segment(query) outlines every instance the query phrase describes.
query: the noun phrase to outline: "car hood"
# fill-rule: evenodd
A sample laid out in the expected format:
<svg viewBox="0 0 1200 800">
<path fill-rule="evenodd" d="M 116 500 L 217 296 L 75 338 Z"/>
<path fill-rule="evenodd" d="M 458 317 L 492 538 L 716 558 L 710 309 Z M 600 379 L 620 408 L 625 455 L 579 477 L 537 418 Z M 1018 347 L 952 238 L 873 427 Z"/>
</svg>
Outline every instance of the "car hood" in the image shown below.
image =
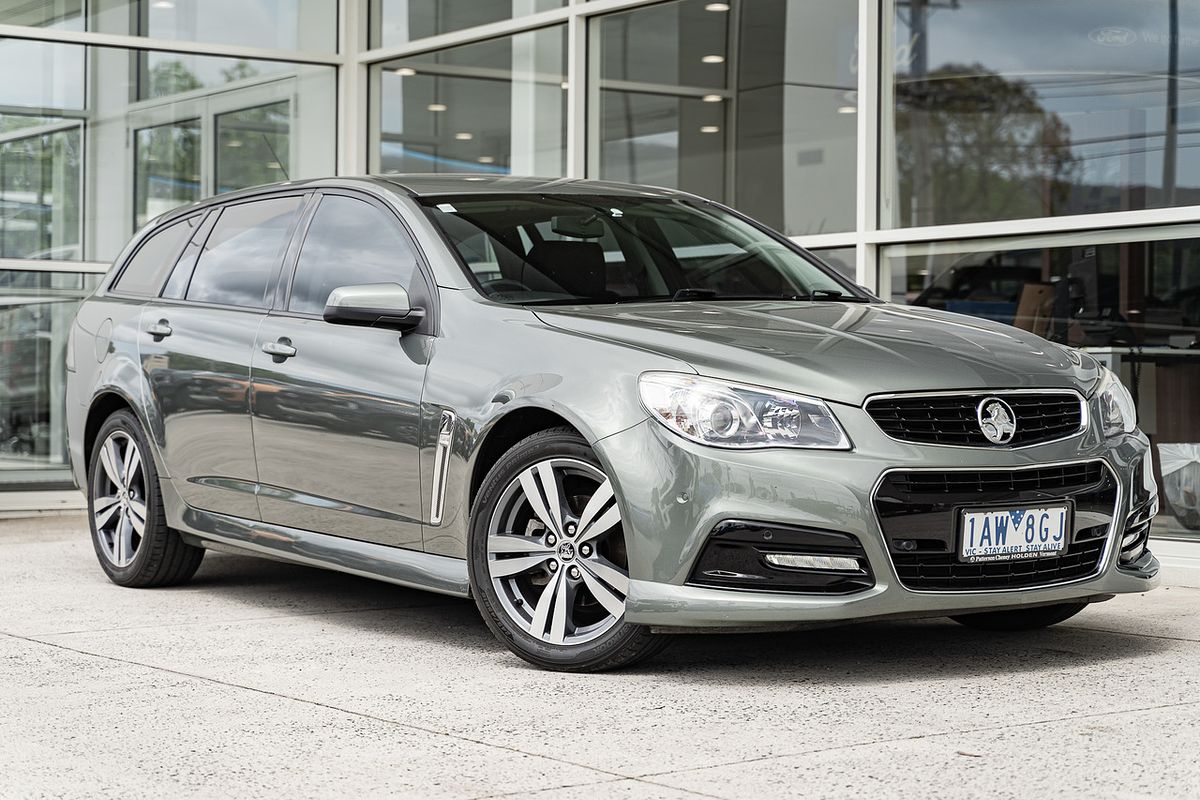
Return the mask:
<svg viewBox="0 0 1200 800">
<path fill-rule="evenodd" d="M 1015 327 L 981 319 L 922 308 L 879 303 L 811 302 L 691 302 L 575 306 L 536 309 L 537 316 L 550 326 L 651 351 L 690 363 L 699 374 L 804 393 L 834 401 L 859 405 L 870 395 L 887 392 L 1027 388 L 1090 388 L 1098 376 L 1096 362 Z"/>
</svg>

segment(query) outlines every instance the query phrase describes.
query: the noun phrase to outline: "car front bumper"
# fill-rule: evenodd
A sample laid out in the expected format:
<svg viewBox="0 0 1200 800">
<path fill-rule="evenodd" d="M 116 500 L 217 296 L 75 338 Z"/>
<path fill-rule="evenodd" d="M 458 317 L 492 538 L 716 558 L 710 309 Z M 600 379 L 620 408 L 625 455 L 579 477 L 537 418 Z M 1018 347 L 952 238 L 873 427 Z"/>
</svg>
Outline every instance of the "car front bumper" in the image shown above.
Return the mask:
<svg viewBox="0 0 1200 800">
<path fill-rule="evenodd" d="M 1106 441 L 1094 428 L 1065 441 L 1012 450 L 907 444 L 886 438 L 862 408 L 839 405 L 837 413 L 856 448 L 846 452 L 776 449 L 738 451 L 701 446 L 679 438 L 651 419 L 601 440 L 594 445 L 621 497 L 631 579 L 626 604 L 627 620 L 660 628 L 713 628 L 794 627 L 867 619 L 936 616 L 1085 600 L 1103 600 L 1115 594 L 1146 591 L 1158 585 L 1158 563 L 1148 551 L 1132 563 L 1118 566 L 1121 537 L 1131 512 L 1158 505 L 1146 470 L 1136 469 L 1148 455 L 1148 442 L 1140 432 Z M 895 469 L 1000 470 L 1104 461 L 1117 483 L 1116 501 L 1103 552 L 1094 573 L 1077 579 L 1025 588 L 960 590 L 910 589 L 900 582 L 872 500 L 882 475 Z M 719 588 L 689 583 L 696 560 L 717 524 L 733 519 L 848 533 L 859 540 L 875 581 L 871 588 L 847 594 L 822 594 Z"/>
</svg>

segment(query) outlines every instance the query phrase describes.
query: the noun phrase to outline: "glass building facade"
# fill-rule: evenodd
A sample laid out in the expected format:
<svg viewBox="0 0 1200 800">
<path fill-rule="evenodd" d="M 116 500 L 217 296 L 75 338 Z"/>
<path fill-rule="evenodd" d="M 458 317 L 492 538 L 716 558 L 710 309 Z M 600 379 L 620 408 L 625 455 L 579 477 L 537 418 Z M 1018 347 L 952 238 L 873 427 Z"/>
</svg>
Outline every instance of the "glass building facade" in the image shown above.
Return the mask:
<svg viewBox="0 0 1200 800">
<path fill-rule="evenodd" d="M 470 171 L 601 178 L 678 187 L 724 201 L 773 225 L 885 298 L 995 319 L 1092 352 L 1120 371 L 1138 399 L 1142 426 L 1152 438 L 1166 510 L 1161 532 L 1185 535 L 1200 527 L 1200 75 L 1200 5 L 1172 0 L 251 0 L 0 0 L 0 419 L 0 491 L 60 487 L 67 478 L 62 432 L 63 334 L 73 308 L 141 224 L 178 204 L 258 183 L 328 174 Z"/>
</svg>

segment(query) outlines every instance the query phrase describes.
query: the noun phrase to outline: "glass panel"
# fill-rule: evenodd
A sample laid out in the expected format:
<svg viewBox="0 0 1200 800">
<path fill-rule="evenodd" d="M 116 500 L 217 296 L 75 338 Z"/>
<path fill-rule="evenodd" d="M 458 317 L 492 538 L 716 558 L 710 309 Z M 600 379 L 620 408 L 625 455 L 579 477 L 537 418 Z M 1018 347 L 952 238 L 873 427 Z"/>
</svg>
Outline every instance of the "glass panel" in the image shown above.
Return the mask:
<svg viewBox="0 0 1200 800">
<path fill-rule="evenodd" d="M 551 176 L 564 175 L 566 152 L 566 29 L 559 26 L 393 61 L 373 68 L 373 90 L 377 94 L 382 128 L 372 154 L 372 171 L 388 173 L 407 172 L 485 172 Z"/>
<path fill-rule="evenodd" d="M 566 6 L 569 0 L 370 0 L 370 44 L 371 48 L 396 45 L 431 36 Z"/>
<path fill-rule="evenodd" d="M 145 296 L 157 296 L 167 272 L 173 266 L 185 243 L 195 231 L 204 215 L 197 214 L 185 220 L 173 224 L 154 233 L 141 244 L 136 253 L 125 266 L 113 288 L 123 293 Z"/>
<path fill-rule="evenodd" d="M 0 24 L 26 25 L 76 31 L 86 30 L 104 33 L 265 48 L 303 50 L 331 53 L 336 51 L 337 0 L 95 0 L 85 5 L 91 9 L 88 16 L 83 0 L 23 0 L 0 4 Z"/>
<path fill-rule="evenodd" d="M 1137 401 L 1141 428 L 1150 436 L 1159 463 L 1160 458 L 1200 451 L 1200 416 L 1189 412 L 1200 393 L 1200 225 L 1082 235 L 1078 234 L 888 247 L 883 258 L 893 301 L 969 314 L 1008 323 L 1064 344 L 1083 348 L 1118 369 Z M 1177 477 L 1161 474 L 1176 462 L 1168 462 L 1157 476 L 1169 510 L 1154 525 L 1158 533 L 1200 529 L 1200 495 L 1186 486 L 1200 487 L 1200 463 L 1178 467 Z"/>
<path fill-rule="evenodd" d="M 223 210 L 201 253 L 186 294 L 188 300 L 226 305 L 256 308 L 266 306 L 266 290 L 278 268 L 291 226 L 303 202 L 301 195 L 231 205 Z"/>
<path fill-rule="evenodd" d="M 369 203 L 341 196 L 326 196 L 322 201 L 305 236 L 295 271 L 288 307 L 291 311 L 321 314 L 330 293 L 340 286 L 390 282 L 408 286 L 416 264 L 413 246 L 399 229 L 397 221 Z"/>
<path fill-rule="evenodd" d="M 290 102 L 285 101 L 218 115 L 216 119 L 217 152 L 216 157 L 216 189 L 219 193 L 288 179 L 290 131 Z"/>
<path fill-rule="evenodd" d="M 708 203 L 684 200 L 588 194 L 581 196 L 462 195 L 420 198 L 428 213 L 449 239 L 486 294 L 499 302 L 548 304 L 577 302 L 603 304 L 636 299 L 771 299 L 794 300 L 800 296 L 826 293 L 852 301 L 866 300 L 794 248 Z"/>
<path fill-rule="evenodd" d="M 136 130 L 134 143 L 135 179 L 135 205 L 134 230 L 139 229 L 151 219 L 180 205 L 198 200 L 201 196 L 199 143 L 200 139 L 200 120 L 187 120 Z"/>
<path fill-rule="evenodd" d="M 0 270 L 0 370 L 0 489 L 43 488 L 55 485 L 71 485 L 65 431 L 65 349 L 69 327 L 79 301 L 93 289 L 102 276 L 97 274 Z"/>
<path fill-rule="evenodd" d="M 34 74 L 32 80 L 0 80 L 0 257 L 112 260 L 121 250 L 133 230 L 166 210 L 225 189 L 284 178 L 299 179 L 332 174 L 335 166 L 336 70 L 331 67 L 168 53 L 147 54 L 126 49 L 0 39 L 0 75 Z"/>
<path fill-rule="evenodd" d="M 960 0 L 951 4 L 920 0 L 889 0 L 894 24 L 893 53 L 884 66 L 894 66 L 894 106 L 884 109 L 882 221 L 895 227 L 1139 209 L 1200 203 L 1200 46 L 1200 5 L 1172 0 L 1061 0 L 1051 5 L 1040 0 Z"/>
<path fill-rule="evenodd" d="M 68 119 L 0 114 L 0 257 L 13 258 L 78 259 L 80 255 L 81 232 L 80 225 L 80 171 L 82 163 L 81 122 Z"/>
<path fill-rule="evenodd" d="M 594 26 L 600 61 L 599 141 L 593 144 L 601 178 L 680 188 L 737 205 L 742 210 L 790 235 L 851 230 L 855 220 L 857 3 L 802 4 L 771 0 L 749 3 L 711 3 L 704 0 L 682 0 L 600 17 Z"/>
<path fill-rule="evenodd" d="M 856 251 L 854 247 L 844 247 L 842 248 L 826 248 L 812 249 L 811 252 L 842 275 L 852 281 L 856 281 Z"/>
</svg>

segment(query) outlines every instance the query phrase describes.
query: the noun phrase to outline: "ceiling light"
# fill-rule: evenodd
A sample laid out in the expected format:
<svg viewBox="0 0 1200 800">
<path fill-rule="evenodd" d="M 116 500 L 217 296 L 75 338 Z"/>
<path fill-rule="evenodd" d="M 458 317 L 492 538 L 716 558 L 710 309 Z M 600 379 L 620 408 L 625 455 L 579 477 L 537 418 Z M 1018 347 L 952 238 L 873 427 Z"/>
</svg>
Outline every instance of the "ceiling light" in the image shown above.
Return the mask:
<svg viewBox="0 0 1200 800">
<path fill-rule="evenodd" d="M 708 64 L 719 64 L 724 63 L 725 60 L 724 56 L 712 54 L 714 55 L 706 55 L 701 58 L 702 62 Z"/>
<path fill-rule="evenodd" d="M 427 106 L 427 110 L 431 112 L 442 112 L 446 111 L 448 107 L 444 104 L 440 103 L 432 103 Z"/>
<path fill-rule="evenodd" d="M 837 113 L 842 114 L 855 114 L 857 110 L 856 106 L 852 105 L 842 105 L 837 108 Z"/>
<path fill-rule="evenodd" d="M 700 131 L 702 133 L 709 134 L 718 133 L 720 130 L 719 126 L 712 125 L 701 126 Z"/>
<path fill-rule="evenodd" d="M 160 9 L 172 9 L 176 6 L 172 0 L 156 0 L 152 5 L 153 8 Z"/>
<path fill-rule="evenodd" d="M 560 85 L 561 89 L 566 90 L 569 88 L 569 84 L 567 81 L 563 81 Z"/>
<path fill-rule="evenodd" d="M 710 103 L 715 103 L 720 102 L 724 99 L 721 95 L 717 94 L 707 94 L 702 97 L 703 102 Z"/>
<path fill-rule="evenodd" d="M 413 76 L 417 74 L 416 70 L 410 67 L 401 67 L 395 70 L 395 74 L 400 76 L 407 77 Z"/>
<path fill-rule="evenodd" d="M 473 139 L 474 135 L 469 132 L 457 132 L 454 137 L 456 140 L 463 141 L 468 141 Z"/>
<path fill-rule="evenodd" d="M 476 160 L 480 163 L 485 164 L 491 164 L 495 161 L 494 157 L 488 156 L 481 156 Z"/>
<path fill-rule="evenodd" d="M 243 146 L 242 140 L 238 139 L 231 139 L 225 143 L 225 146 L 231 148 L 238 148 Z"/>
<path fill-rule="evenodd" d="M 719 2 L 707 3 L 704 10 L 715 12 L 726 12 L 730 10 L 730 5 L 727 3 Z"/>
</svg>

